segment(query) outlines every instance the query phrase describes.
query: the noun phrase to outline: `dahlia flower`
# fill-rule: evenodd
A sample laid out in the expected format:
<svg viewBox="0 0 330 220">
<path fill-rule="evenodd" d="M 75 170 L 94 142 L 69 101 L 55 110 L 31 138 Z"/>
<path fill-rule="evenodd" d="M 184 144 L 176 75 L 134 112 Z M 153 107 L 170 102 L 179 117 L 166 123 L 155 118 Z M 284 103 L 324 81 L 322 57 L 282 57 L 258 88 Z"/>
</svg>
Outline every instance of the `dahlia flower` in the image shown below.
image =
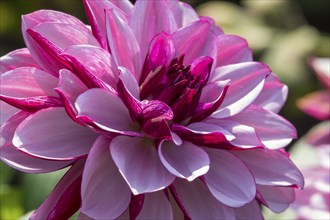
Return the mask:
<svg viewBox="0 0 330 220">
<path fill-rule="evenodd" d="M 22 16 L 22 32 L 27 48 L 17 50 L 1 57 L 1 107 L 3 124 L 1 128 L 1 159 L 9 165 L 24 172 L 35 173 L 51 172 L 66 167 L 70 167 L 49 196 L 33 214 L 30 219 L 65 219 L 79 210 L 80 218 L 103 219 L 179 219 L 184 217 L 194 219 L 263 219 L 259 204 L 263 204 L 275 212 L 282 212 L 294 199 L 294 187 L 303 188 L 303 177 L 283 149 L 296 135 L 295 128 L 287 121 L 277 114 L 286 100 L 287 89 L 265 64 L 253 61 L 252 53 L 245 40 L 240 37 L 226 34 L 208 17 L 199 17 L 188 4 L 177 1 L 137 1 L 134 6 L 127 0 L 98 1 L 83 0 L 90 26 L 67 14 L 49 10 L 41 10 Z"/>
</svg>

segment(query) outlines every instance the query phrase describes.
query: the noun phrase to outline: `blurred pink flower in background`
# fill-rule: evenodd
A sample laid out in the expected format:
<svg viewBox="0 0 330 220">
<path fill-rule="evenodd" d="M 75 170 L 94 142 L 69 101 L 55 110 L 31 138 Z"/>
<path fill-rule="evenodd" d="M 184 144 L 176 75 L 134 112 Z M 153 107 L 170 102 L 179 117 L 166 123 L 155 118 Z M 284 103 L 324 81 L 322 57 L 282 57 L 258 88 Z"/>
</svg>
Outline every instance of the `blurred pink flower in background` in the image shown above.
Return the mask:
<svg viewBox="0 0 330 220">
<path fill-rule="evenodd" d="M 211 18 L 198 16 L 188 4 L 177 1 L 138 1 L 134 6 L 128 1 L 99 1 L 85 0 L 84 4 L 91 28 L 72 16 L 59 12 L 47 10 L 38 11 L 22 16 L 22 31 L 27 48 L 14 51 L 1 58 L 1 159 L 10 166 L 22 171 L 32 173 L 44 173 L 72 166 L 45 201 L 36 211 L 30 219 L 67 218 L 80 209 L 81 217 L 96 219 L 130 218 L 135 219 L 168 219 L 188 217 L 194 219 L 263 219 L 259 204 L 263 204 L 275 212 L 283 212 L 294 200 L 294 187 L 302 188 L 304 184 L 302 175 L 282 148 L 288 145 L 296 135 L 295 128 L 287 121 L 277 114 L 285 102 L 288 90 L 266 65 L 253 61 L 251 52 L 245 40 L 237 36 L 224 34 Z"/>
</svg>

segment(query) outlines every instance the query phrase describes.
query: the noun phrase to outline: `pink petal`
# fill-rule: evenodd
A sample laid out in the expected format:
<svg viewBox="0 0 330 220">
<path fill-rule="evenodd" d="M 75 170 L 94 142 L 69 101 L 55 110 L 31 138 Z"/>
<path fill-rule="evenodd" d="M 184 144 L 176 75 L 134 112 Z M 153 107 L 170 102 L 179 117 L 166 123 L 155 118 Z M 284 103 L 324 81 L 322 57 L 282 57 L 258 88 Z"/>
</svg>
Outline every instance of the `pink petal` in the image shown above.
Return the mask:
<svg viewBox="0 0 330 220">
<path fill-rule="evenodd" d="M 266 76 L 271 72 L 269 68 L 263 64 L 259 63 L 251 62 L 247 62 L 245 63 L 229 65 L 222 67 L 217 68 L 214 75 L 210 77 L 211 82 L 215 82 L 221 80 L 231 80 L 231 84 L 221 105 L 219 109 L 212 114 L 212 117 L 219 118 L 224 118 L 235 115 L 243 110 L 251 104 L 258 96 L 263 88 Z"/>
<path fill-rule="evenodd" d="M 136 219 L 139 220 L 144 220 L 151 219 L 149 220 L 162 219 L 173 219 L 173 214 L 171 205 L 168 199 L 163 191 L 159 191 L 157 192 L 149 193 L 145 195 L 144 202 L 141 212 L 139 214 Z"/>
<path fill-rule="evenodd" d="M 85 162 L 85 160 L 77 160 L 69 170 L 62 178 L 47 198 L 41 205 L 32 215 L 30 218 L 31 220 L 46 219 L 67 219 L 73 215 L 79 208 L 81 201 L 80 197 L 80 193 L 81 177 Z"/>
<path fill-rule="evenodd" d="M 1 160 L 10 166 L 18 170 L 29 173 L 45 173 L 58 170 L 62 168 L 67 166 L 73 162 L 72 160 L 64 161 L 55 161 L 42 159 L 35 157 L 29 155 L 17 150 L 17 148 L 12 144 L 12 140 L 14 136 L 15 131 L 21 122 L 22 123 L 30 114 L 26 112 L 20 111 L 7 120 L 2 126 L 0 132 L 1 136 L 0 137 L 1 142 L 0 151 Z"/>
<path fill-rule="evenodd" d="M 177 178 L 172 187 L 171 186 L 171 190 L 178 203 L 184 208 L 186 213 L 188 214 L 191 219 L 218 219 L 221 215 L 221 218 L 226 219 L 234 219 L 234 211 L 232 208 L 225 205 L 218 201 L 210 192 L 206 186 L 201 180 L 197 179 L 191 182 L 185 181 L 187 180 L 182 180 Z"/>
<path fill-rule="evenodd" d="M 68 160 L 86 155 L 89 151 L 97 135 L 88 128 L 79 125 L 73 122 L 67 115 L 63 108 L 49 108 L 47 109 L 41 110 L 25 119 L 18 127 L 13 138 L 13 144 L 22 151 L 27 153 L 27 154 L 36 156 L 40 158 L 59 160 Z"/>
<path fill-rule="evenodd" d="M 188 4 L 184 2 L 174 1 L 169 1 L 169 5 L 174 16 L 177 24 L 178 28 L 180 28 L 189 24 L 195 21 L 199 20 L 199 17 L 195 10 Z"/>
<path fill-rule="evenodd" d="M 130 187 L 133 194 L 135 195 L 143 193 L 152 192 L 160 190 L 166 187 L 173 182 L 175 178 L 163 165 L 159 157 L 155 148 L 154 144 L 147 139 L 136 137 L 118 136 L 111 141 L 110 146 L 110 151 L 113 159 L 122 175 Z"/>
<path fill-rule="evenodd" d="M 10 71 L 6 72 L 5 74 L 1 75 L 1 94 L 9 97 L 24 98 L 35 96 L 52 96 L 56 97 L 57 95 L 54 89 L 58 83 L 58 79 L 51 75 L 41 70 L 37 69 L 33 67 L 23 67 Z"/>
<path fill-rule="evenodd" d="M 278 186 L 289 186 L 296 185 L 300 188 L 303 188 L 304 182 L 302 174 L 289 158 L 281 152 L 279 151 L 264 149 L 250 149 L 252 150 L 240 151 L 233 151 L 233 153 L 239 157 L 247 166 L 252 173 L 255 179 L 257 184 L 265 185 Z M 254 158 L 258 158 L 257 160 Z"/>
<path fill-rule="evenodd" d="M 325 57 L 323 58 L 313 58 L 310 63 L 310 64 L 316 73 L 322 83 L 329 88 L 330 88 L 330 59 L 329 57 L 325 58 Z"/>
<path fill-rule="evenodd" d="M 222 119 L 206 118 L 205 122 L 212 125 L 213 126 L 221 126 L 221 128 L 227 131 L 232 135 L 231 139 L 228 139 L 232 145 L 233 145 L 240 148 L 248 148 L 263 147 L 263 145 L 260 140 L 254 128 L 249 126 L 243 125 L 235 121 L 228 119 Z"/>
<path fill-rule="evenodd" d="M 190 124 L 186 127 L 179 125 L 174 124 L 171 129 L 175 132 L 183 139 L 193 143 L 197 145 L 212 147 L 231 147 L 228 141 L 232 141 L 235 137 L 228 131 L 217 125 L 208 123 L 201 122 L 198 122 Z"/>
<path fill-rule="evenodd" d="M 119 77 L 122 82 L 125 86 L 127 90 L 135 99 L 140 100 L 140 89 L 138 83 L 134 77 L 134 76 L 127 68 L 123 67 L 119 67 L 120 72 L 120 76 Z"/>
<path fill-rule="evenodd" d="M 317 91 L 309 94 L 299 99 L 298 100 L 297 104 L 300 109 L 307 114 L 319 120 L 326 120 L 330 119 L 330 99 L 329 90 L 325 90 L 321 91 Z"/>
<path fill-rule="evenodd" d="M 173 35 L 173 40 L 177 53 L 177 57 L 185 53 L 184 61 L 184 65 L 188 65 L 192 63 L 196 58 L 203 56 L 210 56 L 214 50 L 215 40 L 215 36 L 211 29 L 211 25 L 209 22 L 200 20 L 192 23 L 176 31 Z"/>
<path fill-rule="evenodd" d="M 77 111 L 74 105 L 75 102 L 78 96 L 84 92 L 88 89 L 84 84 L 84 83 L 79 80 L 73 73 L 68 70 L 64 69 L 61 69 L 59 73 L 59 84 L 57 88 L 55 88 L 55 90 L 61 97 L 64 103 L 65 107 L 66 110 L 69 116 L 74 120 L 76 120 Z"/>
<path fill-rule="evenodd" d="M 148 50 L 151 41 L 158 33 L 163 32 L 170 34 L 177 28 L 175 20 L 172 12 L 169 7 L 168 2 L 163 0 L 155 1 L 144 1 L 139 0 L 135 4 L 133 8 L 131 17 L 129 25 L 132 29 L 134 34 L 141 49 L 141 56 L 144 58 Z"/>
<path fill-rule="evenodd" d="M 130 70 L 138 81 L 140 76 L 139 76 L 142 66 L 142 61 L 143 57 L 140 54 L 140 47 L 136 38 L 132 30 L 129 26 L 124 16 L 120 12 L 114 9 L 110 9 L 106 11 L 106 24 L 108 40 L 109 45 L 111 53 L 115 61 L 118 66 L 123 66 Z"/>
<path fill-rule="evenodd" d="M 70 60 L 72 65 L 78 70 L 76 74 L 87 85 L 89 81 L 94 80 L 95 77 L 111 86 L 111 87 L 115 89 L 117 85 L 118 79 L 118 71 L 116 66 L 110 54 L 105 50 L 99 47 L 88 45 L 76 45 L 68 47 L 64 52 L 63 55 Z"/>
<path fill-rule="evenodd" d="M 84 93 L 79 96 L 76 101 L 75 105 L 78 112 L 78 116 L 82 116 L 87 117 L 95 123 L 99 127 L 104 130 L 117 133 L 122 133 L 126 131 L 133 131 L 137 130 L 137 125 L 133 122 L 125 105 L 124 105 L 119 97 L 113 94 L 102 89 L 90 89 Z"/>
<path fill-rule="evenodd" d="M 263 107 L 263 108 L 271 111 L 277 113 L 280 111 L 284 104 L 287 98 L 288 92 L 288 87 L 280 82 L 278 78 L 273 74 L 271 74 L 266 80 L 263 88 L 260 94 L 252 104 L 257 105 Z"/>
<path fill-rule="evenodd" d="M 249 62 L 253 60 L 252 54 L 252 50 L 249 48 L 246 40 L 238 36 L 232 35 L 221 35 L 216 38 L 217 51 L 216 67 L 222 66 L 239 63 L 245 62 Z"/>
<path fill-rule="evenodd" d="M 295 193 L 293 188 L 291 187 L 281 187 L 267 186 L 257 185 L 257 190 L 260 196 L 261 202 L 273 211 L 273 212 L 278 213 L 282 212 L 290 206 L 290 204 L 294 202 L 295 197 Z"/>
<path fill-rule="evenodd" d="M 241 124 L 249 126 L 254 128 L 257 134 L 261 141 L 267 148 L 272 149 L 276 149 L 284 147 L 290 143 L 294 137 L 296 139 L 296 131 L 293 125 L 280 116 L 270 111 L 261 108 L 257 106 L 250 106 L 249 108 L 239 114 L 235 115 L 231 119 Z"/>
<path fill-rule="evenodd" d="M 264 220 L 259 203 L 255 200 L 252 200 L 251 202 L 239 208 L 235 209 L 235 216 L 237 220 Z"/>
<path fill-rule="evenodd" d="M 209 153 L 210 161 L 211 166 L 209 172 L 205 174 L 205 180 L 208 187 L 212 194 L 220 201 L 226 205 L 233 207 L 240 207 L 250 202 L 256 195 L 256 190 L 255 181 L 250 171 L 241 160 L 232 154 L 224 150 L 204 148 Z"/>
<path fill-rule="evenodd" d="M 0 58 L 0 75 L 10 70 L 13 70 L 20 67 L 38 67 L 38 65 L 34 60 L 29 51 L 27 48 L 23 48 L 21 49 L 15 50 L 5 55 Z"/>
<path fill-rule="evenodd" d="M 1 111 L 0 118 L 0 125 L 2 126 L 5 121 L 13 115 L 19 111 L 20 110 L 0 100 L 0 107 Z"/>
<path fill-rule="evenodd" d="M 81 186 L 82 206 L 80 211 L 93 219 L 114 219 L 120 216 L 127 208 L 129 204 L 131 195 L 129 188 L 120 174 L 115 164 L 110 155 L 109 147 L 109 140 L 102 136 L 100 136 L 95 142 L 88 156 L 83 174 L 82 187 Z"/>
<path fill-rule="evenodd" d="M 172 174 L 185 179 L 191 181 L 200 176 L 205 174 L 209 169 L 209 165 L 210 163 L 208 155 L 204 150 L 197 146 L 189 142 L 184 142 L 179 146 L 171 142 L 165 141 L 160 144 L 158 148 L 158 153 L 161 160 L 164 165 Z"/>
<path fill-rule="evenodd" d="M 86 12 L 89 22 L 91 25 L 94 36 L 97 38 L 100 43 L 102 47 L 102 48 L 107 49 L 108 47 L 106 40 L 107 40 L 106 29 L 106 25 L 105 10 L 109 9 L 114 8 L 121 11 L 128 17 L 130 14 L 131 10 L 133 6 L 130 2 L 129 0 L 111 1 L 101 1 L 89 0 L 85 0 L 83 1 L 85 8 Z"/>
</svg>

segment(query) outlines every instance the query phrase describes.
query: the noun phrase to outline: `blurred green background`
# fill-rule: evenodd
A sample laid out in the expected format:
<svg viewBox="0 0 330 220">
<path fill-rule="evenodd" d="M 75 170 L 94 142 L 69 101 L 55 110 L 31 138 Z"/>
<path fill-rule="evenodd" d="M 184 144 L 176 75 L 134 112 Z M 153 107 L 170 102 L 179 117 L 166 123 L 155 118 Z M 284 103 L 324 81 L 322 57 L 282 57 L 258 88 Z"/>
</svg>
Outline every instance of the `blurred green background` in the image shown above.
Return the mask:
<svg viewBox="0 0 330 220">
<path fill-rule="evenodd" d="M 226 33 L 239 35 L 247 39 L 254 52 L 254 59 L 267 63 L 272 69 L 289 87 L 289 98 L 281 114 L 296 126 L 299 137 L 303 136 L 309 129 L 319 122 L 303 113 L 296 107 L 297 99 L 313 91 L 320 90 L 322 86 L 307 63 L 310 57 L 330 57 L 330 51 L 329 22 L 330 18 L 330 0 L 237 0 L 215 1 L 185 0 L 195 7 L 200 14 L 213 17 Z M 38 207 L 54 186 L 64 171 L 48 174 L 30 175 L 13 170 L 1 162 L 0 167 L 0 219 L 17 219 L 24 214 Z M 50 9 L 62 11 L 75 16 L 87 23 L 81 0 L 0 0 L 0 52 L 1 56 L 15 49 L 25 47 L 20 29 L 21 15 L 40 9 Z"/>
</svg>

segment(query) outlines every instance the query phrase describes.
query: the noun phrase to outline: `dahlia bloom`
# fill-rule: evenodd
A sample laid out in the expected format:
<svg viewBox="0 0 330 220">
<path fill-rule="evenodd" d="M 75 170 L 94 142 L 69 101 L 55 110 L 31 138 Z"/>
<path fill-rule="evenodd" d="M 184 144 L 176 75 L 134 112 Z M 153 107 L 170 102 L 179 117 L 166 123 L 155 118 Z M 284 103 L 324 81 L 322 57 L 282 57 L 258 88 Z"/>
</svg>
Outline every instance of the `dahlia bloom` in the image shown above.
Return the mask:
<svg viewBox="0 0 330 220">
<path fill-rule="evenodd" d="M 286 100 L 287 89 L 266 65 L 253 61 L 251 52 L 245 40 L 237 36 L 227 35 L 209 17 L 199 17 L 188 4 L 177 1 L 137 1 L 134 7 L 128 0 L 116 1 L 102 1 L 84 0 L 84 4 L 91 27 L 71 16 L 57 11 L 41 10 L 22 16 L 22 32 L 27 48 L 14 51 L 1 58 L 1 107 L 3 124 L 1 128 L 1 159 L 10 166 L 22 171 L 32 173 L 44 173 L 70 166 L 68 171 L 42 205 L 32 214 L 31 219 L 65 219 L 80 210 L 80 218 L 103 219 L 179 219 L 184 217 L 194 219 L 263 219 L 259 204 L 263 204 L 275 212 L 282 212 L 294 201 L 294 187 L 303 188 L 303 177 L 283 149 L 296 135 L 295 127 L 277 114 Z"/>
</svg>

